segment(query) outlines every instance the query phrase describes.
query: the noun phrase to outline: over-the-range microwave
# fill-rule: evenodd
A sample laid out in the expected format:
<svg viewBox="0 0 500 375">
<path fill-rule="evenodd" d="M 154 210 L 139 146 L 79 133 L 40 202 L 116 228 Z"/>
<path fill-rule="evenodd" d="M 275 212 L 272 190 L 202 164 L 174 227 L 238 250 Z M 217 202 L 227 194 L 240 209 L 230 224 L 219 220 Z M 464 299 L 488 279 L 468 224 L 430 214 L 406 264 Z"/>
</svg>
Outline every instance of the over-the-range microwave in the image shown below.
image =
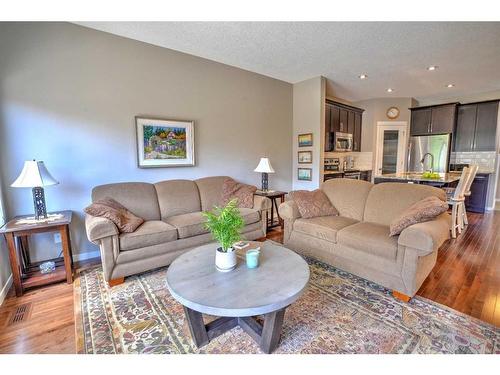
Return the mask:
<svg viewBox="0 0 500 375">
<path fill-rule="evenodd" d="M 331 141 L 330 149 L 331 151 L 344 152 L 352 151 L 353 147 L 353 135 L 351 134 L 339 132 L 331 132 L 330 135 L 330 143 Z"/>
</svg>

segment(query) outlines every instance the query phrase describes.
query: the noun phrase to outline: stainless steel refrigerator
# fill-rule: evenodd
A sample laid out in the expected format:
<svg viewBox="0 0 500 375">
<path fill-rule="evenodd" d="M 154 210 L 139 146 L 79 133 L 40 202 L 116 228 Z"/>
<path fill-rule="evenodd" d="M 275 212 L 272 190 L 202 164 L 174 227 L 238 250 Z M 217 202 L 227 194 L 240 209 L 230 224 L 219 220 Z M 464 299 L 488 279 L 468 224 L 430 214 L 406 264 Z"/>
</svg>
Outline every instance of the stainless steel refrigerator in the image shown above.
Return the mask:
<svg viewBox="0 0 500 375">
<path fill-rule="evenodd" d="M 407 170 L 409 172 L 423 172 L 431 169 L 431 163 L 433 172 L 439 172 L 443 173 L 448 171 L 450 147 L 450 142 L 451 138 L 450 134 L 445 134 L 442 135 L 414 136 L 410 137 L 408 157 Z"/>
</svg>

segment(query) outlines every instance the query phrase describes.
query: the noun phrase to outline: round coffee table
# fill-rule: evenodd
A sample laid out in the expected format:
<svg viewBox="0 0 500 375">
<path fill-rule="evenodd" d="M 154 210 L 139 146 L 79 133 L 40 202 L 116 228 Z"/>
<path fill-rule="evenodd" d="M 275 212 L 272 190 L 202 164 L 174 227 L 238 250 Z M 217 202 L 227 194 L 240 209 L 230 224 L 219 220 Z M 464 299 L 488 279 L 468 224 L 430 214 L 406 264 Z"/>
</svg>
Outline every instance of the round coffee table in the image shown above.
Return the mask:
<svg viewBox="0 0 500 375">
<path fill-rule="evenodd" d="M 169 267 L 167 274 L 167 287 L 174 298 L 183 305 L 193 340 L 198 347 L 208 344 L 211 340 L 238 325 L 254 339 L 265 353 L 270 353 L 278 346 L 285 310 L 290 304 L 297 300 L 306 288 L 309 278 L 309 266 L 298 254 L 284 247 L 270 242 L 258 243 L 253 242 L 250 247 L 260 246 L 259 268 L 247 269 L 244 257 L 239 257 L 236 269 L 226 273 L 216 271 L 215 263 L 216 244 L 213 243 L 198 247 L 178 257 Z M 221 317 L 207 324 L 204 323 L 202 313 Z M 264 323 L 262 326 L 253 316 L 264 315 Z M 248 248 L 240 251 L 243 256 Z"/>
</svg>

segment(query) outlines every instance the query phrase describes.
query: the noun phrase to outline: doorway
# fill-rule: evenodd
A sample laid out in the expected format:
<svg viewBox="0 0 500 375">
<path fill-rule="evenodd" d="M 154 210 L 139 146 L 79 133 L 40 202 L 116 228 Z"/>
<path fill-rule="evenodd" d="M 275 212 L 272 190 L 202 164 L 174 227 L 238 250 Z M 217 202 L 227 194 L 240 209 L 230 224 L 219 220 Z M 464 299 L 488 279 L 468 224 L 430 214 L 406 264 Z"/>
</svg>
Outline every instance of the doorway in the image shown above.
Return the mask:
<svg viewBox="0 0 500 375">
<path fill-rule="evenodd" d="M 407 140 L 407 122 L 404 121 L 377 122 L 377 134 L 375 152 L 375 175 L 381 175 L 395 173 L 400 173 L 404 172 Z"/>
</svg>

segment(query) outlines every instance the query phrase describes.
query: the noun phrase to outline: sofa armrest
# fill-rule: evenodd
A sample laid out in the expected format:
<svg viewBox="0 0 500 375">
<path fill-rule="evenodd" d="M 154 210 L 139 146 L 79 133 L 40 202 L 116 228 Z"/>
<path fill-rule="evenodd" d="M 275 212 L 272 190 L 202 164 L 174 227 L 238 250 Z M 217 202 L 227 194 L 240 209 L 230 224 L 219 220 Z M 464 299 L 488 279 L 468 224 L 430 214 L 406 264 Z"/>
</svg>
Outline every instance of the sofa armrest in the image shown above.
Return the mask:
<svg viewBox="0 0 500 375">
<path fill-rule="evenodd" d="M 255 209 L 259 211 L 261 211 L 272 208 L 271 207 L 271 201 L 269 198 L 261 196 L 255 195 L 254 194 L 253 201 L 253 209 Z"/>
<path fill-rule="evenodd" d="M 280 217 L 284 220 L 294 220 L 301 217 L 300 213 L 296 204 L 293 200 L 289 200 L 285 202 L 280 204 L 279 209 L 278 209 Z"/>
<path fill-rule="evenodd" d="M 98 217 L 92 216 L 87 214 L 85 218 L 85 225 L 88 239 L 95 244 L 98 244 L 99 240 L 108 237 L 119 234 L 118 228 L 116 226 L 111 220 L 102 217 Z"/>
<path fill-rule="evenodd" d="M 408 247 L 416 249 L 419 256 L 424 256 L 429 254 L 438 249 L 450 236 L 450 215 L 446 213 L 443 213 L 431 221 L 414 224 L 402 231 L 398 239 L 398 244 Z"/>
</svg>

